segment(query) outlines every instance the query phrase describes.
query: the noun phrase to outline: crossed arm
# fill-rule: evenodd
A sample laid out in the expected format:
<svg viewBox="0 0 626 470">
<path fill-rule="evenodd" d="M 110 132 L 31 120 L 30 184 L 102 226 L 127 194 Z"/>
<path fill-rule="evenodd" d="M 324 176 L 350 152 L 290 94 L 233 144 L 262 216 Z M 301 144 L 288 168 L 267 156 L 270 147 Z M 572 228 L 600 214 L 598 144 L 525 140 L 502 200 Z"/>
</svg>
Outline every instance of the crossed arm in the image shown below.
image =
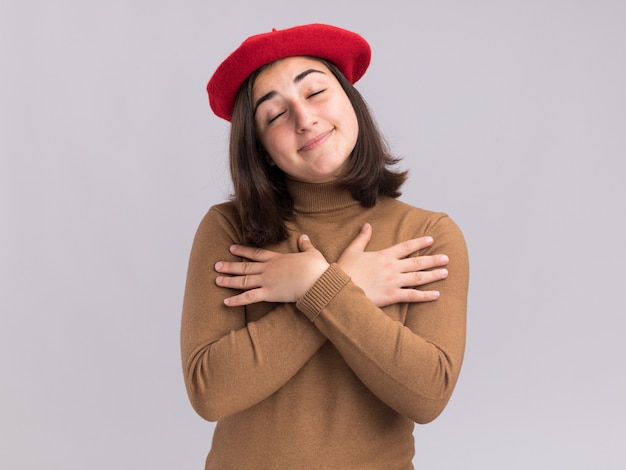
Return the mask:
<svg viewBox="0 0 626 470">
<path fill-rule="evenodd" d="M 326 340 L 332 341 L 364 383 L 382 399 L 399 411 L 417 421 L 431 419 L 418 416 L 414 410 L 425 405 L 420 400 L 433 401 L 431 390 L 423 380 L 436 369 L 441 369 L 439 381 L 454 384 L 445 361 L 448 354 L 434 332 L 432 338 L 420 338 L 413 330 L 419 329 L 418 325 L 405 326 L 387 317 L 378 307 L 400 302 L 425 305 L 439 303 L 437 291 L 403 288 L 422 286 L 447 277 L 447 257 L 442 255 L 407 257 L 433 243 L 429 237 L 410 240 L 377 252 L 364 252 L 372 230 L 367 224 L 337 261 L 338 270 L 352 277 L 351 290 L 361 288 L 365 295 L 358 303 L 359 313 L 345 319 L 356 329 L 366 321 L 379 331 L 385 329 L 400 341 L 402 348 L 416 356 L 401 358 L 386 342 L 357 333 L 370 349 L 366 352 L 354 349 L 354 338 L 339 335 L 333 308 L 313 321 L 309 311 L 305 317 L 296 307 L 296 302 L 307 298 L 307 293 L 321 277 L 333 270 L 307 237 L 299 239 L 300 252 L 286 254 L 235 245 L 227 252 L 218 250 L 241 238 L 234 227 L 219 212 L 213 211 L 201 225 L 192 249 L 183 312 L 181 339 L 186 384 L 192 405 L 201 416 L 213 420 L 241 411 L 261 401 L 276 391 L 300 370 Z M 384 375 L 402 367 L 397 376 L 407 375 L 407 359 L 410 363 L 410 374 L 418 381 L 393 383 Z M 245 320 L 263 307 L 267 309 L 267 302 L 277 302 L 274 308 L 254 321 Z M 227 290 L 222 287 L 241 289 L 242 294 L 226 297 Z M 419 400 L 408 401 L 407 394 Z M 351 308 L 339 304 L 336 309 Z"/>
</svg>

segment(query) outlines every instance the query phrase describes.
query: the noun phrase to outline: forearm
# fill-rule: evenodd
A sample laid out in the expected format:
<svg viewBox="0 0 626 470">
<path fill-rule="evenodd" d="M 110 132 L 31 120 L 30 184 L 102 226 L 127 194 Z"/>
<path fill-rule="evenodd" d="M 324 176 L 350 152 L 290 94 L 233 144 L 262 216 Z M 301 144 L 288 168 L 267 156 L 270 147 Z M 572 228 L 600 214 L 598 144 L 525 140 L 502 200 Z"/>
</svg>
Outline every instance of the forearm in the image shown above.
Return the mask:
<svg viewBox="0 0 626 470">
<path fill-rule="evenodd" d="M 347 363 L 371 391 L 396 411 L 420 423 L 431 421 L 443 410 L 451 395 L 458 377 L 464 353 L 467 291 L 468 283 L 468 260 L 463 238 L 454 224 L 448 219 L 434 228 L 433 236 L 438 243 L 429 249 L 431 253 L 446 253 L 450 255 L 449 277 L 432 285 L 442 293 L 437 301 L 392 306 L 382 309 L 377 308 L 337 265 L 333 265 L 299 302 L 297 306 L 334 345 Z"/>
<path fill-rule="evenodd" d="M 214 341 L 201 342 L 197 329 L 198 325 L 190 324 L 183 331 L 182 341 L 184 374 L 188 394 L 193 407 L 204 418 L 213 421 L 249 408 L 271 395 L 296 374 L 326 340 L 311 323 L 296 312 L 293 304 L 283 304 L 258 320 L 225 334 Z"/>
<path fill-rule="evenodd" d="M 336 347 L 346 362 L 372 393 L 401 414 L 417 422 L 424 423 L 432 420 L 440 413 L 451 395 L 460 366 L 460 361 L 451 361 L 449 355 L 437 345 L 420 336 L 373 305 L 352 282 L 348 282 L 327 305 L 313 317 L 313 323 Z M 300 302 L 299 307 L 306 312 L 309 308 Z"/>
<path fill-rule="evenodd" d="M 215 420 L 243 410 L 258 403 L 282 386 L 301 368 L 325 341 L 323 335 L 295 309 L 293 304 L 276 304 L 275 309 L 266 303 L 245 307 L 227 307 L 223 301 L 235 291 L 215 285 L 217 274 L 213 266 L 220 260 L 237 260 L 228 250 L 228 246 L 241 240 L 239 229 L 233 221 L 236 217 L 227 205 L 212 209 L 202 221 L 195 236 L 190 256 L 186 282 L 181 325 L 181 344 L 182 364 L 187 391 L 194 409 L 207 420 Z"/>
</svg>

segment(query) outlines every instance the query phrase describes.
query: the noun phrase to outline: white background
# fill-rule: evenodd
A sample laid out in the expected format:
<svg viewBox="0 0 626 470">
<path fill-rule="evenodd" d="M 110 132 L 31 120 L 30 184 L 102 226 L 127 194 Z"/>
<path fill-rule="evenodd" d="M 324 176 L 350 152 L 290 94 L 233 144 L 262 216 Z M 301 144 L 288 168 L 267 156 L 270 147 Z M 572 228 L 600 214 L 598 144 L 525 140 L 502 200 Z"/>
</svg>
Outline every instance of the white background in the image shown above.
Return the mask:
<svg viewBox="0 0 626 470">
<path fill-rule="evenodd" d="M 369 102 L 384 134 L 412 174 L 401 198 L 414 205 L 447 212 L 459 223 L 467 238 L 472 263 L 467 357 L 452 401 L 437 421 L 415 429 L 417 469 L 614 469 L 626 467 L 625 295 L 625 266 L 626 48 L 626 3 L 620 0 L 334 1 L 298 2 L 277 0 L 238 2 L 152 0 L 58 1 L 1 0 L 0 11 L 0 467 L 4 469 L 201 469 L 208 450 L 213 427 L 193 413 L 184 392 L 179 353 L 179 323 L 188 254 L 196 227 L 209 206 L 225 199 L 230 189 L 226 158 L 228 125 L 210 113 L 204 87 L 215 67 L 249 35 L 310 22 L 326 22 L 361 33 L 373 46 L 372 66 L 357 86 Z"/>
</svg>

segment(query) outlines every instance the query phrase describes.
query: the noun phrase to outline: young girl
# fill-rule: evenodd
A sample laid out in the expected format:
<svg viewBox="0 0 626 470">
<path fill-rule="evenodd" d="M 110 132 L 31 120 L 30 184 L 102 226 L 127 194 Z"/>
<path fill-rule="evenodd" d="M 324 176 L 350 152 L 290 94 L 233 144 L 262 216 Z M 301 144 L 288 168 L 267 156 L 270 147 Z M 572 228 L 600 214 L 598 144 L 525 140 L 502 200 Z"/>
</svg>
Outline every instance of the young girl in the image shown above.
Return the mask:
<svg viewBox="0 0 626 470">
<path fill-rule="evenodd" d="M 311 24 L 249 37 L 218 68 L 206 87 L 214 114 L 231 122 L 230 161 L 234 192 L 232 200 L 212 207 L 200 224 L 191 251 L 183 309 L 181 340 L 185 383 L 192 406 L 205 419 L 217 422 L 205 469 L 411 469 L 414 454 L 413 423 L 427 423 L 442 413 L 456 384 L 464 354 L 468 268 L 467 250 L 459 227 L 446 215 L 413 207 L 396 199 L 407 174 L 392 169 L 397 160 L 389 153 L 362 97 L 353 86 L 370 64 L 370 46 L 360 35 L 328 25 Z"/>
</svg>

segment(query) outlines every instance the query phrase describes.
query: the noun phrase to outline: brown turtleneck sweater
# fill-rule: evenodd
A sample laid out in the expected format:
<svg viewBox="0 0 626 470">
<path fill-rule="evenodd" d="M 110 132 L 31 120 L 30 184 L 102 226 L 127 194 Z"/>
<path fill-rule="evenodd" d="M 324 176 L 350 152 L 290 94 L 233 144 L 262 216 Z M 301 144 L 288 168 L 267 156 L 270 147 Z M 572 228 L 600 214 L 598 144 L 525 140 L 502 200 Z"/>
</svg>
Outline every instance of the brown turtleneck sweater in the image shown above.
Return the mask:
<svg viewBox="0 0 626 470">
<path fill-rule="evenodd" d="M 391 469 L 412 469 L 414 422 L 426 423 L 436 418 L 446 406 L 457 381 L 464 353 L 469 270 L 466 246 L 458 226 L 445 214 L 425 211 L 391 198 L 381 198 L 373 208 L 366 208 L 331 184 L 290 183 L 296 212 L 288 241 L 266 248 L 280 252 L 297 252 L 297 237 L 305 232 L 330 263 L 334 263 L 365 222 L 372 224 L 373 236 L 366 250 L 376 251 L 408 239 L 431 234 L 435 243 L 421 254 L 446 254 L 450 257 L 448 278 L 426 287 L 442 292 L 438 301 L 377 308 L 336 264 L 332 265 L 297 304 L 258 304 L 237 308 L 224 307 L 223 300 L 234 292 L 216 286 L 214 266 L 218 260 L 237 261 L 227 250 L 232 243 L 241 243 L 242 234 L 233 205 L 229 202 L 212 207 L 199 226 L 191 252 L 182 316 L 181 340 L 184 377 L 191 404 L 204 419 L 217 422 L 205 469 L 300 469 Z"/>
</svg>

